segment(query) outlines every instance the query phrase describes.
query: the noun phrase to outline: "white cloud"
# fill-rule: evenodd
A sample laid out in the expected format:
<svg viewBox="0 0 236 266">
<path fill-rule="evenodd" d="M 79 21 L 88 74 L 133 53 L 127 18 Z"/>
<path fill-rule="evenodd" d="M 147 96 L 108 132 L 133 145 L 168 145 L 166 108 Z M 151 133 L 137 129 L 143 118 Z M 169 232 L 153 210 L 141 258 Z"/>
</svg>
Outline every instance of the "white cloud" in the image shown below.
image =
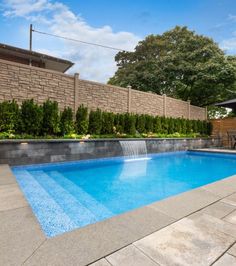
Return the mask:
<svg viewBox="0 0 236 266">
<path fill-rule="evenodd" d="M 229 53 L 236 53 L 236 37 L 234 37 L 224 40 L 220 43 L 220 47 L 224 50 Z"/>
<path fill-rule="evenodd" d="M 132 33 L 126 32 L 114 32 L 110 26 L 106 26 L 99 28 L 92 27 L 80 16 L 75 14 L 65 5 L 59 2 L 52 2 L 48 0 L 6 0 L 5 3 L 4 16 L 9 18 L 14 17 L 20 17 L 37 24 L 38 29 L 42 29 L 54 34 L 65 36 L 71 38 L 89 42 L 97 43 L 109 46 L 121 48 L 125 50 L 133 50 L 140 38 Z M 63 41 L 59 39 L 55 39 L 51 38 L 51 42 L 45 41 L 44 46 L 38 47 L 38 50 L 48 51 L 48 53 L 60 56 L 72 60 L 75 64 L 72 70 L 80 73 L 81 78 L 105 82 L 113 75 L 116 69 L 114 58 L 117 51 L 81 44 L 70 41 Z M 41 39 L 46 37 L 40 36 Z M 37 36 L 37 40 L 39 40 L 39 36 Z"/>
</svg>

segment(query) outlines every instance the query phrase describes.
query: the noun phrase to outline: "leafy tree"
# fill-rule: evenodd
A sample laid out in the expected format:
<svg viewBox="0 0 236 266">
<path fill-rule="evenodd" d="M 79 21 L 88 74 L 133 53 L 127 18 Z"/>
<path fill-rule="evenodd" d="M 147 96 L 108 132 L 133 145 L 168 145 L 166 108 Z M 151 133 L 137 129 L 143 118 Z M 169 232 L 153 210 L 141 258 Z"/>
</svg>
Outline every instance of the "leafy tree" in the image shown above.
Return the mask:
<svg viewBox="0 0 236 266">
<path fill-rule="evenodd" d="M 78 134 L 86 134 L 88 131 L 89 122 L 88 119 L 88 108 L 83 105 L 80 105 L 77 110 L 76 115 L 76 129 Z"/>
<path fill-rule="evenodd" d="M 23 101 L 21 108 L 21 130 L 23 133 L 35 135 L 39 135 L 41 132 L 42 123 L 43 119 L 43 111 L 42 107 L 35 103 L 33 99 L 29 100 L 27 100 Z"/>
<path fill-rule="evenodd" d="M 73 114 L 73 112 L 71 108 L 69 107 L 65 108 L 64 109 L 61 113 L 60 120 L 60 131 L 62 135 L 69 134 L 73 133 L 74 129 Z"/>
<path fill-rule="evenodd" d="M 229 94 L 228 89 L 235 91 L 236 71 L 236 57 L 231 56 L 227 57 L 224 53 L 213 40 L 205 36 L 199 35 L 185 27 L 176 26 L 175 28 L 160 35 L 151 35 L 147 37 L 137 45 L 134 52 L 120 52 L 116 55 L 115 59 L 117 63 L 118 69 L 114 76 L 109 81 L 108 83 L 125 87 L 130 85 L 135 89 L 146 91 L 152 91 L 161 94 L 165 93 L 169 96 L 186 100 L 190 100 L 192 104 L 202 106 L 208 105 L 229 98 Z"/>
</svg>

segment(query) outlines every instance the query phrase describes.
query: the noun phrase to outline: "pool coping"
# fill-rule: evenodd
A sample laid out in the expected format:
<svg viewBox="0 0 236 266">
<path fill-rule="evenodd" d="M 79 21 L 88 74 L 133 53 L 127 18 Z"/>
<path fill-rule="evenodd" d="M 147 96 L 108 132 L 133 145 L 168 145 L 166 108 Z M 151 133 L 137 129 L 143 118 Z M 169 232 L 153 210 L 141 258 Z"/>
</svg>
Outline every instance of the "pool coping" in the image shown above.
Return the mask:
<svg viewBox="0 0 236 266">
<path fill-rule="evenodd" d="M 41 228 L 37 220 L 24 196 L 9 166 L 7 165 L 0 165 L 0 220 L 2 231 L 0 228 L 0 237 L 3 241 L 0 251 L 0 265 L 45 265 L 45 263 L 52 265 L 87 265 L 104 257 L 126 246 L 183 218 L 209 206 L 236 192 L 236 175 L 221 180 L 168 198 L 128 212 L 115 216 L 106 220 L 71 231 L 52 238 L 47 238 Z"/>
</svg>

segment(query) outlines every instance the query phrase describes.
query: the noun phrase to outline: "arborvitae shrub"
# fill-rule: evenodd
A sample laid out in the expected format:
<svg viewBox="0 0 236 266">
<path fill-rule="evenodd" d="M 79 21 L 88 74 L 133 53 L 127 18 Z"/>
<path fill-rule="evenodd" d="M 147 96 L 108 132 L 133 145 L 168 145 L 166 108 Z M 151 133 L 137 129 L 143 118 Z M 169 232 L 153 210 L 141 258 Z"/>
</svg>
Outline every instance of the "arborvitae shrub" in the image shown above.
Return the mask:
<svg viewBox="0 0 236 266">
<path fill-rule="evenodd" d="M 114 125 L 116 129 L 116 132 L 118 132 L 122 134 L 124 133 L 125 123 L 125 116 L 126 118 L 125 114 L 116 114 L 115 117 L 114 121 Z"/>
<path fill-rule="evenodd" d="M 181 134 L 182 132 L 182 119 L 180 118 L 175 118 L 177 119 L 173 119 L 174 123 L 174 132 L 177 132 Z"/>
<path fill-rule="evenodd" d="M 51 135 L 55 135 L 59 133 L 59 126 L 60 122 L 59 113 L 58 104 L 56 101 L 52 101 L 48 100 L 43 104 L 43 113 L 42 132 L 44 134 Z"/>
<path fill-rule="evenodd" d="M 186 120 L 186 134 L 192 133 L 193 132 L 192 125 L 192 121 L 190 120 Z"/>
<path fill-rule="evenodd" d="M 125 116 L 125 126 L 124 131 L 126 134 L 135 135 L 136 133 L 136 127 L 135 129 L 136 121 L 136 116 L 133 114 L 126 113 Z"/>
<path fill-rule="evenodd" d="M 175 133 L 174 122 L 173 118 L 167 118 L 168 124 L 169 125 L 168 128 L 168 134 L 172 134 Z"/>
<path fill-rule="evenodd" d="M 161 133 L 164 134 L 168 134 L 169 123 L 168 122 L 168 118 L 164 117 L 161 117 L 162 131 Z"/>
<path fill-rule="evenodd" d="M 60 118 L 60 133 L 63 135 L 70 134 L 74 132 L 74 127 L 73 116 L 73 112 L 71 108 L 69 107 L 65 108 L 64 109 L 61 113 Z"/>
<path fill-rule="evenodd" d="M 114 114 L 109 112 L 103 112 L 102 115 L 102 128 L 101 133 L 104 134 L 111 134 L 115 131 L 113 129 L 114 127 Z"/>
<path fill-rule="evenodd" d="M 83 105 L 80 105 L 77 110 L 76 115 L 76 130 L 78 134 L 86 134 L 88 131 L 89 122 L 88 117 L 88 108 Z"/>
<path fill-rule="evenodd" d="M 102 113 L 100 109 L 95 110 L 97 111 L 91 111 L 89 115 L 89 133 L 92 134 L 99 135 L 101 133 L 102 125 Z"/>
<path fill-rule="evenodd" d="M 145 128 L 147 133 L 153 132 L 153 117 L 149 115 L 146 115 L 145 118 L 146 119 L 145 124 Z"/>
<path fill-rule="evenodd" d="M 182 134 L 186 134 L 187 129 L 186 124 L 186 119 L 181 119 L 181 132 Z"/>
<path fill-rule="evenodd" d="M 160 133 L 158 134 L 162 133 L 162 130 L 161 117 L 156 116 L 154 119 L 153 124 L 153 132 L 156 133 Z"/>
<path fill-rule="evenodd" d="M 42 126 L 43 116 L 43 111 L 42 107 L 35 103 L 33 99 L 29 100 L 27 100 L 23 101 L 21 108 L 21 132 L 24 133 L 32 135 L 40 135 Z"/>
<path fill-rule="evenodd" d="M 21 122 L 20 119 L 20 110 L 18 105 L 16 101 L 12 100 L 14 101 L 5 101 L 1 103 L 0 104 L 0 132 L 4 132 L 2 131 L 8 132 L 12 132 L 12 133 L 17 131 Z"/>
<path fill-rule="evenodd" d="M 144 115 L 136 115 L 136 130 L 140 133 L 145 133 L 146 131 L 145 124 L 146 126 L 146 116 Z"/>
<path fill-rule="evenodd" d="M 192 120 L 192 131 L 195 133 L 199 133 L 198 124 L 197 120 Z"/>
</svg>

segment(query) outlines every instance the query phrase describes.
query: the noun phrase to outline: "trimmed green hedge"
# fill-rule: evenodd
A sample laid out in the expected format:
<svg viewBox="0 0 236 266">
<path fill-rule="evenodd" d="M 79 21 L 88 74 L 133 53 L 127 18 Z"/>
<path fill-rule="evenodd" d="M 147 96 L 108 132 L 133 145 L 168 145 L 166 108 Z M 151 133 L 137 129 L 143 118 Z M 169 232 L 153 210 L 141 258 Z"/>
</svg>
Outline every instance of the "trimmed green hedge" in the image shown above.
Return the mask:
<svg viewBox="0 0 236 266">
<path fill-rule="evenodd" d="M 210 135 L 212 130 L 212 126 L 210 122 L 197 120 L 189 120 L 181 118 L 174 118 L 145 115 L 143 114 L 131 114 L 127 113 L 121 114 L 116 114 L 109 112 L 103 112 L 99 109 L 89 112 L 87 107 L 80 105 L 75 116 L 75 122 L 73 112 L 71 108 L 66 108 L 61 112 L 59 112 L 58 103 L 54 101 L 47 100 L 42 106 L 37 104 L 32 100 L 27 100 L 22 103 L 21 107 L 14 101 L 5 101 L 0 104 L 0 132 L 6 132 L 16 134 L 26 134 L 34 136 L 62 136 L 74 133 L 81 135 L 89 134 L 94 135 L 115 135 L 120 136 L 125 134 L 135 136 L 155 134 L 164 135 L 186 135 L 194 133 L 200 135 Z"/>
</svg>

